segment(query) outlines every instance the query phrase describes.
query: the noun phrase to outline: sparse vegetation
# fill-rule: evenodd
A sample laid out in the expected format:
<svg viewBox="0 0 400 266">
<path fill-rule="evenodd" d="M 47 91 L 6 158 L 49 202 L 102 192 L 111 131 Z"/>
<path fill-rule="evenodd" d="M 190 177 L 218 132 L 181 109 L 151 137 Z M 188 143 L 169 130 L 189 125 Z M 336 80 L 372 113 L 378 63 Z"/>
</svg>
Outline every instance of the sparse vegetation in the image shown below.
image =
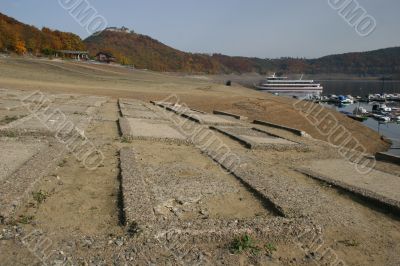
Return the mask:
<svg viewBox="0 0 400 266">
<path fill-rule="evenodd" d="M 128 224 L 127 230 L 127 234 L 131 237 L 133 237 L 139 235 L 142 231 L 142 230 L 138 224 L 137 222 L 132 222 L 129 226 Z"/>
<path fill-rule="evenodd" d="M 33 221 L 34 217 L 35 216 L 29 216 L 21 215 L 16 222 L 22 224 L 29 224 Z"/>
<path fill-rule="evenodd" d="M 66 165 L 67 161 L 68 160 L 64 159 L 62 161 L 58 163 L 58 167 L 64 167 Z"/>
<path fill-rule="evenodd" d="M 277 252 L 277 250 L 276 246 L 272 243 L 268 243 L 264 245 L 264 247 L 267 253 L 267 255 L 271 256 L 276 250 Z"/>
<path fill-rule="evenodd" d="M 249 252 L 253 254 L 257 254 L 260 250 L 260 248 L 255 244 L 253 239 L 247 234 L 246 234 L 242 236 L 234 239 L 234 240 L 231 244 L 230 248 L 233 253 L 238 254 L 245 252 Z"/>
<path fill-rule="evenodd" d="M 275 244 L 270 242 L 264 245 L 258 245 L 254 239 L 250 236 L 250 235 L 246 234 L 245 235 L 235 238 L 230 245 L 230 249 L 232 253 L 236 254 L 247 253 L 254 255 L 258 255 L 261 252 L 268 256 L 272 256 L 275 251 L 277 251 L 277 248 Z"/>
<path fill-rule="evenodd" d="M 123 137 L 121 139 L 121 143 L 131 143 L 131 140 L 129 138 Z"/>
<path fill-rule="evenodd" d="M 5 125 L 10 123 L 19 119 L 21 117 L 15 116 L 7 116 L 1 120 L 0 121 L 0 125 Z"/>
<path fill-rule="evenodd" d="M 40 190 L 36 192 L 31 193 L 33 194 L 33 199 L 39 204 L 43 203 L 46 199 L 47 199 L 48 195 L 47 193 L 42 191 L 43 190 Z"/>
<path fill-rule="evenodd" d="M 337 241 L 340 243 L 346 246 L 347 247 L 356 247 L 360 245 L 359 242 L 358 242 L 355 240 L 344 240 L 340 241 Z"/>
<path fill-rule="evenodd" d="M 17 138 L 18 136 L 18 134 L 16 132 L 12 131 L 6 131 L 2 133 L 2 136 L 12 138 Z"/>
</svg>

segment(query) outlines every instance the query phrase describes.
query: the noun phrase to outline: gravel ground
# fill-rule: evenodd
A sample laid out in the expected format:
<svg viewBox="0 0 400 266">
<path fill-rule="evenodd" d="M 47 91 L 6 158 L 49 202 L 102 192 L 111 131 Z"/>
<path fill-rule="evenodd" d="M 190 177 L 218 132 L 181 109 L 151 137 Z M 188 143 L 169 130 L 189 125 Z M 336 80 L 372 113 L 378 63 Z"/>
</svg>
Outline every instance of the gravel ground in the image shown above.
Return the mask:
<svg viewBox="0 0 400 266">
<path fill-rule="evenodd" d="M 52 255 L 47 264 L 60 264 L 70 259 L 74 264 L 103 265 L 189 264 L 244 265 L 329 265 L 345 261 L 347 265 L 399 265 L 400 225 L 397 216 L 358 197 L 299 173 L 294 169 L 310 166 L 314 161 L 343 159 L 337 148 L 320 140 L 300 137 L 278 129 L 256 126 L 271 134 L 306 146 L 308 150 L 250 150 L 224 135 L 170 112 L 173 116 L 170 125 L 183 134 L 178 125 L 201 130 L 218 140 L 209 145 L 200 135 L 186 136 L 190 141 L 183 144 L 159 140 L 128 140 L 121 138 L 118 125 L 119 111 L 117 97 L 130 97 L 134 94 L 139 99 L 163 99 L 167 96 L 158 91 L 175 92 L 193 108 L 207 110 L 221 109 L 253 118 L 268 119 L 305 130 L 315 137 L 315 133 L 299 118 L 294 116 L 288 104 L 278 98 L 252 94 L 228 95 L 222 87 L 210 86 L 205 97 L 205 84 L 163 76 L 153 81 L 154 73 L 137 72 L 137 78 L 147 77 L 142 92 L 137 93 L 137 87 L 112 74 L 115 68 L 67 64 L 83 73 L 95 72 L 102 76 L 103 81 L 66 79 L 65 70 L 36 61 L 9 61 L 6 69 L 0 64 L 0 84 L 31 89 L 39 87 L 69 93 L 45 95 L 56 105 L 67 105 L 71 115 L 74 106 L 91 108 L 88 114 L 74 114 L 82 117 L 80 124 L 85 134 L 102 152 L 106 158 L 96 170 L 88 170 L 71 154 L 62 154 L 62 149 L 51 137 L 22 135 L 14 140 L 22 143 L 27 140 L 42 141 L 49 146 L 5 179 L 12 177 L 14 181 L 1 186 L 1 197 L 6 199 L 0 206 L 12 218 L 0 227 L 0 258 L 3 265 L 34 264 L 41 255 L 32 246 L 39 240 L 50 240 Z M 339 117 L 340 122 L 354 132 L 366 145 L 369 151 L 383 148 L 377 137 L 354 122 Z M 223 149 L 238 157 L 240 162 L 231 174 L 219 166 L 231 166 L 217 154 Z M 28 93 L 12 90 L 0 90 L 1 99 L 15 99 Z M 243 252 L 235 252 L 233 246 L 239 244 L 238 237 L 249 239 L 252 244 Z M 130 109 L 148 104 L 132 99 L 122 99 L 120 105 Z M 29 68 L 29 85 L 23 70 L 15 80 L 12 70 L 21 66 Z M 40 204 L 33 198 L 31 191 L 42 191 L 47 198 Z M 53 75 L 40 75 L 32 69 L 36 68 L 56 71 L 56 82 Z M 377 167 L 395 173 L 398 168 L 378 163 Z M 162 115 L 164 110 L 150 106 L 149 110 Z M 179 89 L 184 87 L 191 91 L 186 95 Z M 110 95 L 115 99 L 87 95 Z M 70 93 L 75 91 L 84 92 L 85 96 Z M 142 191 L 148 193 L 148 198 L 140 196 Z M 114 84 L 119 90 L 110 91 Z M 234 92 L 241 89 L 229 88 Z M 121 194 L 121 187 L 127 192 Z"/>
</svg>

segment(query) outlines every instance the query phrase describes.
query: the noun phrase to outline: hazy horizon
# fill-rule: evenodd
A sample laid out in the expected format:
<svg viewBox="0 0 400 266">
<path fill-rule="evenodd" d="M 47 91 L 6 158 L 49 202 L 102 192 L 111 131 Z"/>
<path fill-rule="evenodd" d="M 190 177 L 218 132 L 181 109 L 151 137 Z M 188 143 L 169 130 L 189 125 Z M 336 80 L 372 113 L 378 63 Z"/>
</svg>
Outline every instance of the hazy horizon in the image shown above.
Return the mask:
<svg viewBox="0 0 400 266">
<path fill-rule="evenodd" d="M 158 0 L 138 1 L 117 0 L 112 3 L 104 0 L 88 1 L 107 21 L 109 26 L 125 26 L 139 33 L 150 36 L 169 46 L 186 52 L 203 53 L 218 53 L 234 56 L 241 56 L 265 58 L 295 57 L 316 58 L 332 54 L 351 52 L 359 52 L 399 46 L 400 38 L 397 27 L 400 23 L 400 17 L 396 14 L 400 7 L 400 2 L 392 0 L 381 2 L 366 0 L 357 1 L 376 21 L 377 27 L 369 36 L 362 37 L 329 5 L 328 1 L 309 0 L 304 3 L 294 2 L 287 0 L 279 1 L 257 0 L 247 3 L 237 0 L 215 2 L 208 0 L 200 2 L 192 0 L 167 2 Z M 76 33 L 84 39 L 89 35 L 56 0 L 42 0 L 40 7 L 35 0 L 16 0 L 12 2 L 1 0 L 0 12 L 12 17 L 24 23 L 39 27 L 46 27 Z"/>
</svg>

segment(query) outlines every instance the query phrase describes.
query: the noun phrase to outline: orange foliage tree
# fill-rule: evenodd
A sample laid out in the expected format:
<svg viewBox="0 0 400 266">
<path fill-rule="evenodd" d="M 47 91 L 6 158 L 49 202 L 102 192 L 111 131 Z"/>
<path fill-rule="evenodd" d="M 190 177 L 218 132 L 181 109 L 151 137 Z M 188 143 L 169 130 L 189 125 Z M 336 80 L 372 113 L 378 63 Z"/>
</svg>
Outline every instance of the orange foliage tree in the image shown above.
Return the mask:
<svg viewBox="0 0 400 266">
<path fill-rule="evenodd" d="M 25 46 L 25 42 L 21 40 L 17 40 L 15 47 L 15 52 L 20 55 L 26 54 L 27 50 Z"/>
<path fill-rule="evenodd" d="M 57 31 L 52 30 L 48 28 L 44 28 L 40 30 L 35 27 L 24 24 L 12 18 L 0 13 L 0 50 L 6 50 L 13 51 L 19 54 L 23 54 L 28 51 L 37 54 L 53 54 L 55 50 L 79 50 L 81 51 L 86 49 L 80 37 L 74 34 Z"/>
</svg>

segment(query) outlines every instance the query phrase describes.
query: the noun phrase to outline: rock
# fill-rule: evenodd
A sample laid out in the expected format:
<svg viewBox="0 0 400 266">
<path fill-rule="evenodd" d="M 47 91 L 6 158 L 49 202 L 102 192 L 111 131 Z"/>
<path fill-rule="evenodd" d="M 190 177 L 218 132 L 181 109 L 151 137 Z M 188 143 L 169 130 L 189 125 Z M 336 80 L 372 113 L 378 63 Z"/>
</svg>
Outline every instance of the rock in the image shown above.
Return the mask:
<svg viewBox="0 0 400 266">
<path fill-rule="evenodd" d="M 13 231 L 9 229 L 3 229 L 0 239 L 3 240 L 8 240 L 13 239 L 15 235 Z"/>
<path fill-rule="evenodd" d="M 206 210 L 202 210 L 204 209 L 200 210 L 200 212 L 199 213 L 203 215 L 208 216 L 209 214 L 210 213 Z"/>
<path fill-rule="evenodd" d="M 94 241 L 89 237 L 87 237 L 83 239 L 82 242 L 81 246 L 84 247 L 89 248 L 93 245 Z"/>
<path fill-rule="evenodd" d="M 118 247 L 119 245 L 119 247 L 124 245 L 124 238 L 122 237 L 118 237 L 114 242 Z"/>
</svg>

